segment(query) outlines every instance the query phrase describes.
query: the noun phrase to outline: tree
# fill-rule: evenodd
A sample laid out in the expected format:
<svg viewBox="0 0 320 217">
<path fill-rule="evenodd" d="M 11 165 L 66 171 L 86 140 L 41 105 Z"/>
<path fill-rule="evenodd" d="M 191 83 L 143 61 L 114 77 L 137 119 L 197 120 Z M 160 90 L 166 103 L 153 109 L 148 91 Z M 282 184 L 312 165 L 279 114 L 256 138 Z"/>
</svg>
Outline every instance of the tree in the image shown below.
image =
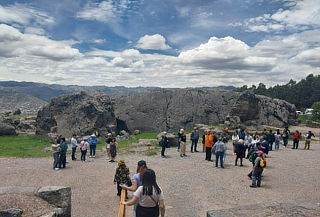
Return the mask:
<svg viewBox="0 0 320 217">
<path fill-rule="evenodd" d="M 317 102 L 316 102 L 312 105 L 312 109 L 314 109 L 312 115 L 312 119 L 315 121 L 320 121 L 320 101 Z"/>
</svg>

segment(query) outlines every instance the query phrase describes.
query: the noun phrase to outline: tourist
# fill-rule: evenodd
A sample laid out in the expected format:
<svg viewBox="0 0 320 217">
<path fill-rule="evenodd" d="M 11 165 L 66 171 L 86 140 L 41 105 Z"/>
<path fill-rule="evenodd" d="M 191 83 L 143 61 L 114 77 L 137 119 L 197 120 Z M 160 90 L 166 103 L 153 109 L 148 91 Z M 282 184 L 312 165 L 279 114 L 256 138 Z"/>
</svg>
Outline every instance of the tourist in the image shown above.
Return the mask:
<svg viewBox="0 0 320 217">
<path fill-rule="evenodd" d="M 264 135 L 263 138 L 260 139 L 260 147 L 263 152 L 267 155 L 268 155 L 269 151 L 269 142 L 267 140 L 267 135 Z"/>
<path fill-rule="evenodd" d="M 205 130 L 202 136 L 202 146 L 203 144 L 202 148 L 202 152 L 205 152 L 205 140 L 207 133 L 208 135 L 207 130 Z"/>
<path fill-rule="evenodd" d="M 139 188 L 138 187 L 142 186 L 142 178 L 145 172 L 148 168 L 147 167 L 146 161 L 142 160 L 141 159 L 138 163 L 137 168 L 137 173 L 132 176 L 131 179 L 131 186 L 125 185 L 127 184 L 120 185 L 123 189 L 134 192 L 135 191 Z M 136 217 L 136 211 L 137 203 L 136 203 L 133 208 L 133 217 Z"/>
<path fill-rule="evenodd" d="M 216 158 L 215 166 L 218 167 L 218 162 L 220 159 L 220 167 L 223 168 L 224 168 L 223 161 L 224 154 L 226 151 L 226 144 L 221 140 L 223 140 L 222 137 L 219 137 L 218 141 L 214 144 L 213 148 Z"/>
<path fill-rule="evenodd" d="M 191 134 L 190 138 L 192 143 L 191 146 L 191 152 L 198 152 L 197 147 L 198 142 L 199 138 L 199 133 L 197 128 L 195 126 L 194 129 Z"/>
<path fill-rule="evenodd" d="M 87 139 L 85 139 L 80 142 L 81 157 L 81 161 L 85 162 L 86 160 L 87 149 L 89 146 L 89 142 L 88 144 Z"/>
<path fill-rule="evenodd" d="M 91 157 L 95 158 L 96 146 L 98 142 L 98 141 L 95 134 L 92 134 L 88 140 L 87 140 L 89 144 L 90 150 L 90 158 L 93 158 Z"/>
<path fill-rule="evenodd" d="M 67 142 L 66 142 L 64 137 L 62 137 L 61 140 L 60 149 L 60 153 L 59 168 L 65 168 L 66 166 L 66 155 L 68 147 Z"/>
<path fill-rule="evenodd" d="M 293 148 L 291 149 L 298 149 L 300 138 L 301 140 L 301 135 L 297 129 L 293 135 Z"/>
<path fill-rule="evenodd" d="M 275 134 L 274 133 L 275 141 L 275 150 L 279 150 L 280 144 L 281 134 L 279 129 L 278 128 Z"/>
<path fill-rule="evenodd" d="M 284 127 L 286 128 L 284 129 L 282 135 L 283 141 L 283 145 L 286 147 L 288 147 L 288 140 L 290 135 L 290 131 L 289 131 L 288 127 Z"/>
<path fill-rule="evenodd" d="M 61 141 L 62 135 L 57 135 L 55 139 L 55 144 L 61 144 Z"/>
<path fill-rule="evenodd" d="M 138 200 L 138 204 L 136 210 L 136 217 L 158 217 L 159 215 L 159 210 L 160 208 L 161 217 L 164 217 L 165 213 L 165 209 L 163 193 L 162 189 L 159 187 L 156 181 L 156 176 L 154 171 L 150 169 L 147 169 L 144 174 L 142 178 L 142 186 L 138 187 L 138 188 L 135 192 L 132 199 L 126 202 L 121 202 L 125 205 L 131 206 L 132 205 L 136 204 Z"/>
<path fill-rule="evenodd" d="M 76 159 L 75 155 L 77 146 L 78 146 L 76 136 L 74 133 L 71 139 L 71 143 L 72 151 L 71 158 L 72 160 L 76 160 Z"/>
<path fill-rule="evenodd" d="M 247 149 L 249 151 L 252 145 L 253 138 L 252 135 L 251 136 L 248 130 L 246 133 L 246 135 L 244 143 L 245 147 L 245 152 L 244 150 L 245 154 Z M 249 157 L 247 154 L 247 158 Z"/>
<path fill-rule="evenodd" d="M 169 147 L 169 144 L 167 136 L 167 132 L 164 132 L 162 136 L 161 135 L 160 146 L 162 147 L 161 152 L 161 157 L 165 158 L 166 157 L 165 154 L 165 149 Z"/>
<path fill-rule="evenodd" d="M 180 129 L 177 135 L 178 141 L 177 151 L 180 152 L 180 140 L 181 134 L 181 130 L 182 130 L 184 129 Z"/>
<path fill-rule="evenodd" d="M 213 161 L 211 159 L 212 152 L 213 142 L 213 135 L 211 131 L 208 131 L 206 136 L 205 137 L 205 142 L 206 152 L 206 156 L 205 160 L 209 161 Z"/>
<path fill-rule="evenodd" d="M 52 147 L 53 155 L 53 169 L 55 170 L 59 170 L 59 166 L 60 152 L 60 144 L 57 144 L 56 141 L 57 140 L 55 140 L 51 147 Z"/>
<path fill-rule="evenodd" d="M 275 137 L 271 129 L 267 135 L 266 133 L 268 144 L 269 142 L 269 151 L 272 151 L 273 147 L 273 143 L 275 142 Z"/>
<path fill-rule="evenodd" d="M 241 129 L 239 133 L 239 139 L 245 140 L 245 138 L 246 134 L 244 129 Z"/>
<path fill-rule="evenodd" d="M 260 187 L 261 185 L 261 177 L 263 172 L 263 168 L 261 166 L 260 162 L 261 160 L 265 160 L 264 157 L 264 153 L 261 151 L 257 151 L 257 156 L 255 160 L 254 161 L 254 165 L 252 171 L 252 184 L 249 186 L 254 188 L 256 187 Z"/>
<path fill-rule="evenodd" d="M 131 186 L 131 181 L 129 175 L 130 174 L 129 169 L 126 165 L 124 160 L 119 160 L 118 162 L 118 166 L 115 173 L 114 179 L 114 183 L 117 184 L 117 195 L 120 196 L 121 196 L 121 192 L 122 188 L 121 185 L 125 184 L 127 186 Z M 127 197 L 127 189 L 126 191 L 126 199 Z"/>
<path fill-rule="evenodd" d="M 246 146 L 245 148 L 244 142 L 241 138 L 235 145 L 235 151 L 236 155 L 235 164 L 236 167 L 238 163 L 238 159 L 240 159 L 240 165 L 242 168 L 243 164 L 243 158 L 245 158 Z"/>
<path fill-rule="evenodd" d="M 118 143 L 117 145 L 116 140 L 114 137 L 111 141 L 110 146 L 110 152 L 111 160 L 108 162 L 115 162 L 115 158 L 117 154 L 117 149 Z"/>
<path fill-rule="evenodd" d="M 110 144 L 112 140 L 112 135 L 113 134 L 109 133 L 107 135 L 105 147 L 106 147 L 107 160 L 110 160 L 111 155 L 110 154 Z"/>
<path fill-rule="evenodd" d="M 180 157 L 186 157 L 186 135 L 184 130 L 182 128 L 180 131 L 180 140 L 179 138 L 180 142 Z"/>
<path fill-rule="evenodd" d="M 232 151 L 234 156 L 235 152 L 235 145 L 238 141 L 239 140 L 239 136 L 237 132 L 238 131 L 235 131 L 232 136 Z"/>
<path fill-rule="evenodd" d="M 305 136 L 306 142 L 305 140 L 305 145 L 304 149 L 308 149 L 309 150 L 310 149 L 310 145 L 312 137 L 316 137 L 315 136 L 310 130 Z"/>
</svg>

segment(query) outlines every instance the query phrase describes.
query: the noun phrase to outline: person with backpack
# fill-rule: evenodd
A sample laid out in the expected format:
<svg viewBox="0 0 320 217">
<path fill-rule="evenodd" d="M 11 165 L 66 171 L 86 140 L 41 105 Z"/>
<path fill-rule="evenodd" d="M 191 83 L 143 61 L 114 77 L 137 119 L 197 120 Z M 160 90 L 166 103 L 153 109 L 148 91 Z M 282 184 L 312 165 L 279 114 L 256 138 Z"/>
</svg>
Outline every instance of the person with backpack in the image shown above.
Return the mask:
<svg viewBox="0 0 320 217">
<path fill-rule="evenodd" d="M 252 184 L 249 186 L 253 188 L 257 187 L 261 187 L 261 178 L 263 171 L 263 170 L 266 166 L 266 161 L 264 157 L 264 153 L 262 151 L 258 151 L 256 152 L 257 156 L 254 162 L 254 165 L 252 171 Z"/>
<path fill-rule="evenodd" d="M 169 147 L 169 142 L 167 136 L 167 132 L 164 132 L 162 136 L 161 135 L 160 145 L 162 148 L 161 153 L 161 157 L 165 158 L 166 157 L 164 153 L 165 153 L 165 149 Z"/>
</svg>

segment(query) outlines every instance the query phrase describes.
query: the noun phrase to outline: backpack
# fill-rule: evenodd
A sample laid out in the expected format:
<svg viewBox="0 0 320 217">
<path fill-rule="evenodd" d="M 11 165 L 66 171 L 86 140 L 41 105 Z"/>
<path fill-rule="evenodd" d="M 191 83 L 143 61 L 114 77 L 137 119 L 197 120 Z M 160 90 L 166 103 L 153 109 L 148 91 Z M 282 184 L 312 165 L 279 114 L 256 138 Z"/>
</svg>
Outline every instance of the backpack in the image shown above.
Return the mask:
<svg viewBox="0 0 320 217">
<path fill-rule="evenodd" d="M 260 166 L 261 168 L 265 168 L 267 165 L 267 163 L 265 159 L 261 159 L 260 162 Z"/>
<path fill-rule="evenodd" d="M 257 154 L 254 152 L 250 154 L 249 159 L 250 162 L 254 162 L 255 158 L 256 160 Z"/>
</svg>

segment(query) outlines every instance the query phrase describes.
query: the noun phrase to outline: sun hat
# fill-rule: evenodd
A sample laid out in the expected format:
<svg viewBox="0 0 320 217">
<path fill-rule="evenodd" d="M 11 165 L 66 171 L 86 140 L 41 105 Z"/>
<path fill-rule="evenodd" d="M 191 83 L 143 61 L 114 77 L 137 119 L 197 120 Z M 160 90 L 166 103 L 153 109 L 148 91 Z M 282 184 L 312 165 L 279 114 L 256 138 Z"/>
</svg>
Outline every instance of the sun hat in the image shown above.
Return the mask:
<svg viewBox="0 0 320 217">
<path fill-rule="evenodd" d="M 125 163 L 125 161 L 123 160 L 118 160 L 118 164 L 120 165 L 124 165 Z"/>
<path fill-rule="evenodd" d="M 96 137 L 96 135 L 94 133 L 90 136 L 92 137 Z"/>
</svg>

